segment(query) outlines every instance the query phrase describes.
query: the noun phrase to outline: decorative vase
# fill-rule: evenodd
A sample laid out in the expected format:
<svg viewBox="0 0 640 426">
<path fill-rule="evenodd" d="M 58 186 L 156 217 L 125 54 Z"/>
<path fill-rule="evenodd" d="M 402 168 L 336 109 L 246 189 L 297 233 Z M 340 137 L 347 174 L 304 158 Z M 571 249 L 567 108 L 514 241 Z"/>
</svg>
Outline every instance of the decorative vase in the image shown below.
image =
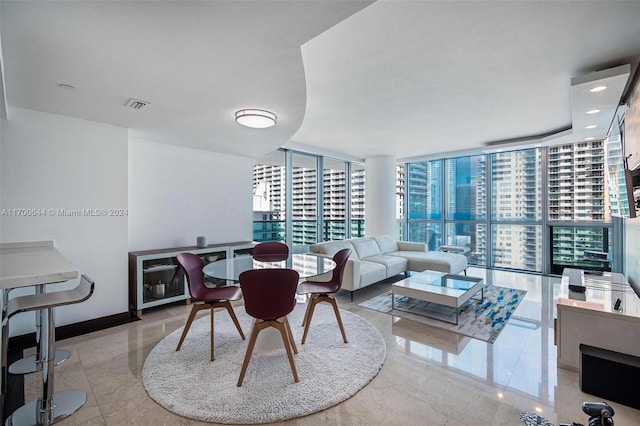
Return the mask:
<svg viewBox="0 0 640 426">
<path fill-rule="evenodd" d="M 202 248 L 208 247 L 207 246 L 207 240 L 205 236 L 198 236 L 197 239 L 197 247 Z"/>
</svg>

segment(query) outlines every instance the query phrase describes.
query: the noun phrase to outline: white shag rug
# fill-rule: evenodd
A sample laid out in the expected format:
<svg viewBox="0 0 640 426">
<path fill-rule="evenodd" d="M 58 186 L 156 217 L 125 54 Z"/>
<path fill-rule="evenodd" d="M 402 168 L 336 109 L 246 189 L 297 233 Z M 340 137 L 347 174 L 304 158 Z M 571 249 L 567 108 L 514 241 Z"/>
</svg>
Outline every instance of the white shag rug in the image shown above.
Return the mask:
<svg viewBox="0 0 640 426">
<path fill-rule="evenodd" d="M 194 321 L 179 352 L 174 351 L 183 329 L 178 329 L 166 337 L 152 349 L 144 364 L 142 375 L 144 386 L 151 398 L 167 409 L 182 416 L 200 421 L 228 424 L 254 424 L 274 422 L 308 415 L 331 407 L 349 398 L 370 382 L 378 373 L 386 358 L 386 348 L 383 338 L 376 328 L 362 317 L 348 311 L 340 310 L 349 343 L 344 344 L 331 306 L 322 304 L 316 307 L 305 346 L 300 344 L 303 329 L 300 325 L 307 305 L 300 303 L 288 317 L 299 353 L 294 358 L 300 381 L 295 384 L 279 332 L 270 328 L 268 336 L 263 336 L 267 331 L 261 331 L 241 388 L 236 386 L 249 338 L 253 319 L 244 311 L 244 306 L 235 307 L 235 311 L 247 340 L 242 340 L 226 311 L 217 310 L 215 316 L 215 362 L 209 362 L 210 324 L 208 315 Z"/>
</svg>

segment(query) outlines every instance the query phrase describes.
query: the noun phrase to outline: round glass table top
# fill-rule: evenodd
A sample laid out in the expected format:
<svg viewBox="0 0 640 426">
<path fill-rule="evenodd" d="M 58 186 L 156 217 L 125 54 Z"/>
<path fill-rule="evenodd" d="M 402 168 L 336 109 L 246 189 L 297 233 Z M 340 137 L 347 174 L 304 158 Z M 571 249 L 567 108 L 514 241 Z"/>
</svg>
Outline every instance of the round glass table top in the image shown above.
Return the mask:
<svg viewBox="0 0 640 426">
<path fill-rule="evenodd" d="M 207 264 L 203 269 L 204 274 L 211 278 L 235 281 L 239 281 L 239 276 L 242 272 L 253 269 L 282 268 L 292 269 L 298 272 L 301 279 L 313 277 L 333 270 L 336 265 L 332 259 L 319 256 L 312 254 L 304 253 L 306 254 L 290 254 L 286 260 L 275 261 L 261 260 L 256 260 L 252 256 L 246 255 L 233 258 L 220 260 Z"/>
</svg>

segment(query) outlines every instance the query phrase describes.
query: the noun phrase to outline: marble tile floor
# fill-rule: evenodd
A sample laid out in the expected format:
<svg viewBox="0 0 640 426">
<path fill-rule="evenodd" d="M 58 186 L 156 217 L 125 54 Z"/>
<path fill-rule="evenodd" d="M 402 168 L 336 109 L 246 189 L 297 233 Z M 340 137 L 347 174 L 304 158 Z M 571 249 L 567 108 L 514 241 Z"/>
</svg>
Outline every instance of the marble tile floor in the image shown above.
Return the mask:
<svg viewBox="0 0 640 426">
<path fill-rule="evenodd" d="M 389 289 L 391 281 L 382 282 L 356 292 L 352 303 L 348 291 L 339 295 L 340 307 L 365 317 L 381 332 L 387 344 L 387 358 L 380 372 L 371 383 L 345 402 L 312 415 L 284 422 L 289 425 L 522 425 L 519 416 L 522 411 L 536 412 L 554 424 L 578 422 L 586 425 L 588 420 L 580 408 L 583 401 L 598 401 L 602 399 L 580 392 L 577 373 L 556 368 L 556 348 L 553 342 L 554 295 L 558 293 L 559 279 L 519 273 L 476 269 L 470 275 L 484 274 L 486 282 L 528 290 L 527 294 L 494 345 L 361 307 L 357 304 Z M 55 369 L 56 390 L 83 389 L 88 396 L 86 405 L 59 425 L 191 425 L 202 424 L 169 412 L 148 397 L 141 382 L 141 371 L 146 355 L 165 336 L 183 325 L 190 309 L 189 305 L 173 305 L 145 312 L 141 321 L 61 341 L 58 346 L 72 350 L 71 358 Z M 640 425 L 640 411 L 612 402 L 615 412 L 614 420 L 617 426 Z M 25 377 L 25 401 L 37 398 L 40 388 L 40 376 L 36 373 Z"/>
</svg>

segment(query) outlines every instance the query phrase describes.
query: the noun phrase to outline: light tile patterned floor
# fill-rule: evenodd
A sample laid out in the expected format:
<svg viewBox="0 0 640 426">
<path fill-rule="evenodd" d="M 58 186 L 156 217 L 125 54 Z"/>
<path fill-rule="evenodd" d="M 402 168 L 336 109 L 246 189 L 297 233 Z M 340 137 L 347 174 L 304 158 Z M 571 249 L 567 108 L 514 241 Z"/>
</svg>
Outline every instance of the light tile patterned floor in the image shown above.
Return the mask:
<svg viewBox="0 0 640 426">
<path fill-rule="evenodd" d="M 510 321 L 493 345 L 477 340 L 363 308 L 356 304 L 389 289 L 390 283 L 379 283 L 356 292 L 352 303 L 348 293 L 339 295 L 339 305 L 364 317 L 379 329 L 387 343 L 387 359 L 380 373 L 371 383 L 350 399 L 330 409 L 285 423 L 292 425 L 334 424 L 339 425 L 522 425 L 519 416 L 522 411 L 536 412 L 556 425 L 574 421 L 586 424 L 587 420 L 580 407 L 583 401 L 597 401 L 601 398 L 583 394 L 579 389 L 577 373 L 556 368 L 556 348 L 553 342 L 554 294 L 558 293 L 559 280 L 527 274 L 494 271 L 487 273 L 486 282 L 527 290 L 527 294 Z M 146 355 L 164 336 L 183 325 L 190 306 L 180 305 L 146 312 L 141 321 L 62 341 L 59 346 L 72 350 L 72 357 L 56 369 L 56 390 L 76 388 L 87 391 L 88 401 L 82 409 L 59 424 L 66 425 L 193 425 L 197 423 L 173 414 L 158 405 L 148 397 L 141 383 L 141 371 Z M 616 412 L 614 419 L 617 426 L 637 426 L 640 422 L 640 411 L 612 403 Z M 38 396 L 40 376 L 32 373 L 25 380 L 25 397 L 27 401 Z M 469 274 L 484 274 L 485 270 L 476 270 Z"/>
</svg>

